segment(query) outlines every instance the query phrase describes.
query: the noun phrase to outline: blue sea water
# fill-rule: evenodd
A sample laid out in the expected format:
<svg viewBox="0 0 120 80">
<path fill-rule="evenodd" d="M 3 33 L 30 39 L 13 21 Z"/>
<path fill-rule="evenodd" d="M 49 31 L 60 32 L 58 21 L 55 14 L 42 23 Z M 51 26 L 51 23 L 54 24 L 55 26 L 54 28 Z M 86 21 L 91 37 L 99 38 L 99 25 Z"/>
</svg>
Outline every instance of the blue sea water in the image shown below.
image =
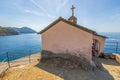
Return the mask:
<svg viewBox="0 0 120 80">
<path fill-rule="evenodd" d="M 14 57 L 14 59 L 29 55 L 29 53 L 33 54 L 31 53 L 36 53 L 41 51 L 41 38 L 40 34 L 34 34 L 36 33 L 32 34 L 22 34 L 18 35 L 6 36 L 0 36 L 0 61 L 2 61 L 6 56 L 5 52 L 6 53 L 7 51 L 10 57 Z M 13 58 L 10 58 L 10 60 L 13 60 Z"/>
<path fill-rule="evenodd" d="M 25 56 L 29 55 L 29 53 L 36 53 L 41 51 L 41 36 L 38 34 L 20 34 L 20 35 L 4 36 L 0 36 L 0 61 L 3 61 L 6 56 L 5 52 L 6 53 L 7 51 L 10 57 L 10 60 L 12 60 Z M 106 36 L 107 37 L 108 37 L 105 44 L 105 53 L 111 53 L 109 54 L 113 53 L 116 53 L 117 50 L 117 53 L 120 53 L 120 33 L 99 33 Z M 116 51 L 116 42 L 118 43 L 118 47 Z"/>
<path fill-rule="evenodd" d="M 114 53 L 119 53 L 120 55 L 120 32 L 105 32 L 107 33 L 103 32 L 105 33 L 98 33 L 101 34 L 107 37 L 105 44 L 105 47 L 104 52 L 109 54 Z"/>
</svg>

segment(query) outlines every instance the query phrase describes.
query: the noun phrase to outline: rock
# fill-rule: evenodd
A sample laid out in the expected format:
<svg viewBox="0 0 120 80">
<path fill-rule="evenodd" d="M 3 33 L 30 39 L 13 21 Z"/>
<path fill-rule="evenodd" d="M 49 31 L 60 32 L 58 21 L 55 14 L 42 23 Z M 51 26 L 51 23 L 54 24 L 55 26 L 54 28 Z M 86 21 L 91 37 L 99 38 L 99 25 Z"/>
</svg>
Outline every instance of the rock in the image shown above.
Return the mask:
<svg viewBox="0 0 120 80">
<path fill-rule="evenodd" d="M 115 56 L 115 60 L 120 64 L 120 55 L 118 54 L 112 54 Z"/>
<path fill-rule="evenodd" d="M 104 58 L 109 59 L 110 57 L 110 55 L 106 55 L 105 53 Z"/>
<path fill-rule="evenodd" d="M 113 54 L 104 54 L 104 58 L 109 59 L 115 59 L 115 55 Z"/>
<path fill-rule="evenodd" d="M 89 61 L 82 55 L 78 56 L 80 57 L 73 55 L 65 53 L 67 54 L 58 53 L 60 54 L 56 53 L 58 54 L 56 54 L 52 52 L 43 50 L 41 54 L 42 56 L 41 62 L 45 63 L 47 65 L 48 64 L 52 64 L 57 67 L 69 68 L 72 69 L 76 68 L 80 68 L 84 70 L 92 70 L 93 66 L 91 65 L 90 61 Z"/>
</svg>

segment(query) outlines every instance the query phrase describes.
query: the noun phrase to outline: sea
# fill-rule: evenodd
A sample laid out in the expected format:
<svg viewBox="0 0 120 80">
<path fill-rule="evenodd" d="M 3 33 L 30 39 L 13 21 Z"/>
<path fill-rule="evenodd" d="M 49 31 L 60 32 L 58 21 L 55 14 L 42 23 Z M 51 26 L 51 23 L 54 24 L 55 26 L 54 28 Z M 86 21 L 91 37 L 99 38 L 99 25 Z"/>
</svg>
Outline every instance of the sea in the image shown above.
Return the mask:
<svg viewBox="0 0 120 80">
<path fill-rule="evenodd" d="M 120 32 L 100 32 L 102 33 L 98 33 L 107 37 L 106 40 L 104 50 L 105 53 L 108 54 L 116 53 L 120 54 Z"/>
<path fill-rule="evenodd" d="M 0 62 L 5 60 L 5 59 L 7 55 L 6 56 L 7 52 L 10 60 L 14 60 L 25 56 L 29 56 L 28 55 L 37 53 L 41 51 L 41 35 L 39 34 L 33 33 L 31 34 L 22 34 L 18 35 L 6 36 L 0 36 Z M 107 33 L 98 33 L 107 37 L 107 39 L 105 44 L 105 48 L 104 52 L 108 54 L 116 53 L 120 53 L 120 33 L 111 33 L 105 32 Z"/>
<path fill-rule="evenodd" d="M 29 34 L 22 34 L 18 35 L 4 36 L 0 36 L 0 62 L 5 60 L 6 61 L 5 59 L 7 55 L 7 52 L 10 60 L 14 60 L 25 56 L 29 56 L 28 55 L 37 53 L 41 51 L 41 35 L 36 33 L 33 33 Z"/>
</svg>

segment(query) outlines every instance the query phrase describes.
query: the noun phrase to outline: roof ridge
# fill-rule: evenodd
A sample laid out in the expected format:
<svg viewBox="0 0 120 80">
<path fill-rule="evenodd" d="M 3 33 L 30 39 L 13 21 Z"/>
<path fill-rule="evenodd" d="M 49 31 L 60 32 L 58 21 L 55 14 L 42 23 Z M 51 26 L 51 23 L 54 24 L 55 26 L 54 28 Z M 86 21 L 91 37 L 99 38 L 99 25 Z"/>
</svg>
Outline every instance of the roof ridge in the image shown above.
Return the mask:
<svg viewBox="0 0 120 80">
<path fill-rule="evenodd" d="M 93 30 L 90 29 L 78 24 L 73 23 L 64 18 L 60 16 L 60 17 L 50 24 L 45 28 L 38 33 L 41 34 L 53 26 L 53 25 L 62 20 L 62 21 L 67 23 L 78 28 L 83 30 L 89 33 L 103 37 L 106 37 L 98 34 L 97 33 L 97 32 Z"/>
</svg>

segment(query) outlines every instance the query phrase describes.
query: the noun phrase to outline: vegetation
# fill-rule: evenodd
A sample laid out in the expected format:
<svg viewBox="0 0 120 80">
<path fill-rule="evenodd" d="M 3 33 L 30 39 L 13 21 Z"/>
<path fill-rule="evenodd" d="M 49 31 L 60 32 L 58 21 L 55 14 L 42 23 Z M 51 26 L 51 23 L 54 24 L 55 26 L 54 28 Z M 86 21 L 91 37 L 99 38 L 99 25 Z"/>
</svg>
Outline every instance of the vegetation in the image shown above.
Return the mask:
<svg viewBox="0 0 120 80">
<path fill-rule="evenodd" d="M 8 28 L 16 31 L 21 34 L 22 33 L 36 33 L 36 31 L 28 27 L 16 28 L 18 27 L 8 27 Z"/>
<path fill-rule="evenodd" d="M 9 35 L 18 35 L 18 32 L 14 30 L 0 26 L 0 36 Z"/>
</svg>

